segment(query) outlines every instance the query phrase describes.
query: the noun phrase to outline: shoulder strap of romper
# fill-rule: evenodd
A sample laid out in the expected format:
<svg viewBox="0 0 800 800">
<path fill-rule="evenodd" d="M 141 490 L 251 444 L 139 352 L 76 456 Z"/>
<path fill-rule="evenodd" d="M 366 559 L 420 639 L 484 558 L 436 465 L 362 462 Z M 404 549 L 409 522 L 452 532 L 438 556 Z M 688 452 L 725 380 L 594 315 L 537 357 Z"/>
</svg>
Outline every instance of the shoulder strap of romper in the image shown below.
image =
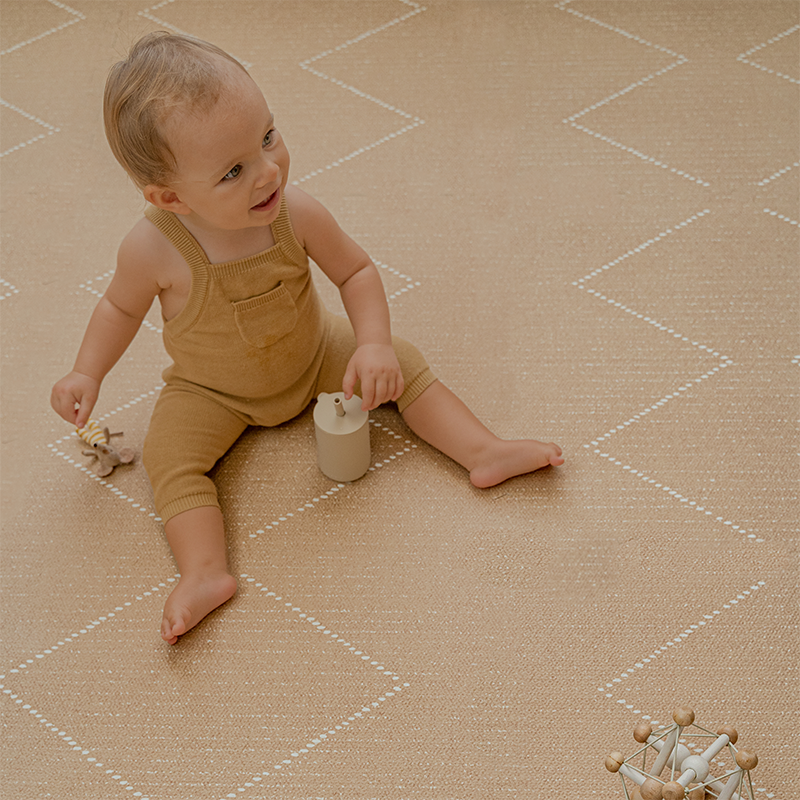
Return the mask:
<svg viewBox="0 0 800 800">
<path fill-rule="evenodd" d="M 306 253 L 298 241 L 291 224 L 286 196 L 284 194 L 281 199 L 281 204 L 279 214 L 275 221 L 271 225 L 271 227 L 276 244 L 279 244 L 285 255 L 290 258 L 293 262 L 300 264 L 306 264 L 308 258 Z"/>
<path fill-rule="evenodd" d="M 192 274 L 191 291 L 185 307 L 177 316 L 164 325 L 164 334 L 166 337 L 168 325 L 173 336 L 178 335 L 192 326 L 200 314 L 208 288 L 209 278 L 208 270 L 209 262 L 205 252 L 196 240 L 171 212 L 149 205 L 145 211 L 145 215 L 176 248 L 188 264 Z"/>
<path fill-rule="evenodd" d="M 194 273 L 197 266 L 205 267 L 209 263 L 205 253 L 197 241 L 179 221 L 174 213 L 149 205 L 145 211 L 145 215 L 164 235 L 178 250 L 189 265 Z"/>
</svg>

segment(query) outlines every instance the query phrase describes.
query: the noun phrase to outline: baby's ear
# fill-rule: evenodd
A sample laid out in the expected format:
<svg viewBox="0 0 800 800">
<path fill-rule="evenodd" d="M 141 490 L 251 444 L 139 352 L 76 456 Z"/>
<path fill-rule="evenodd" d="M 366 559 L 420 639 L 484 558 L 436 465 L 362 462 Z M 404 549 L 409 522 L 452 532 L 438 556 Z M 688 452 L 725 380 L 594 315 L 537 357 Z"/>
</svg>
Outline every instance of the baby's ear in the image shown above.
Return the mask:
<svg viewBox="0 0 800 800">
<path fill-rule="evenodd" d="M 178 196 L 175 191 L 167 187 L 150 184 L 144 188 L 143 193 L 145 200 L 149 203 L 159 208 L 179 214 L 186 214 L 190 213 L 190 209 Z"/>
</svg>

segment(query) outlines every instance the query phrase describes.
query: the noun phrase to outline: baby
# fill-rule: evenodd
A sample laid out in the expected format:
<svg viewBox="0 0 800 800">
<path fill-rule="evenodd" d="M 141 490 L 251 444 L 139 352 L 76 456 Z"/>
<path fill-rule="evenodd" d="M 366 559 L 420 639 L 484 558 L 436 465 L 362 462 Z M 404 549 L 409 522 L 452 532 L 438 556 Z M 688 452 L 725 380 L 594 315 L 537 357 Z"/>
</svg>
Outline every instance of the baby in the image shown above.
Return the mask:
<svg viewBox="0 0 800 800">
<path fill-rule="evenodd" d="M 506 441 L 494 436 L 451 391 L 436 379 L 416 347 L 391 334 L 388 306 L 377 269 L 364 250 L 347 235 L 319 202 L 288 182 L 290 157 L 263 95 L 242 65 L 214 45 L 186 36 L 160 32 L 146 35 L 109 74 L 104 99 L 105 130 L 114 155 L 149 202 L 145 215 L 121 242 L 115 275 L 91 317 L 72 372 L 55 384 L 50 402 L 60 417 L 82 428 L 99 396 L 101 382 L 131 343 L 155 297 L 159 298 L 164 324 L 164 346 L 174 363 L 164 373 L 165 386 L 157 401 L 143 449 L 143 460 L 181 577 L 164 607 L 160 636 L 171 644 L 234 594 L 238 584 L 228 570 L 223 521 L 214 485 L 207 474 L 249 425 L 276 426 L 298 415 L 321 392 L 359 393 L 366 411 L 393 400 L 412 431 L 467 469 L 475 487 L 490 487 L 518 474 L 564 463 L 560 447 L 532 440 Z M 309 257 L 339 289 L 348 319 L 329 314 L 318 299 L 309 270 Z"/>
</svg>

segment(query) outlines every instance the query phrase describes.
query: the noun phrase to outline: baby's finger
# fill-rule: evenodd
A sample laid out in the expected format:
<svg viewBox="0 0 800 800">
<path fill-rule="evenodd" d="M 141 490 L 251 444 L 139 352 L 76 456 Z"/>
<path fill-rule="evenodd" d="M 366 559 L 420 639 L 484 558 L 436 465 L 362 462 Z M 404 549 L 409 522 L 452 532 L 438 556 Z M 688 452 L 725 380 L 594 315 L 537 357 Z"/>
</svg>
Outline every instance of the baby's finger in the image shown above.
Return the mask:
<svg viewBox="0 0 800 800">
<path fill-rule="evenodd" d="M 352 397 L 357 379 L 356 369 L 352 365 L 348 365 L 344 376 L 342 385 L 346 400 Z"/>
<path fill-rule="evenodd" d="M 86 426 L 89 420 L 91 408 L 82 406 L 77 412 L 77 415 L 75 419 L 75 423 L 76 427 L 80 429 Z"/>
<path fill-rule="evenodd" d="M 374 407 L 375 391 L 375 380 L 362 378 L 361 388 L 362 394 L 362 405 L 361 407 L 363 411 L 369 411 Z"/>
<path fill-rule="evenodd" d="M 385 380 L 380 378 L 375 380 L 372 399 L 369 406 L 369 410 L 376 408 L 387 400 L 387 389 Z"/>
<path fill-rule="evenodd" d="M 390 399 L 394 401 L 398 400 L 403 393 L 404 389 L 404 381 L 402 375 L 398 375 L 394 383 L 394 388 Z"/>
</svg>

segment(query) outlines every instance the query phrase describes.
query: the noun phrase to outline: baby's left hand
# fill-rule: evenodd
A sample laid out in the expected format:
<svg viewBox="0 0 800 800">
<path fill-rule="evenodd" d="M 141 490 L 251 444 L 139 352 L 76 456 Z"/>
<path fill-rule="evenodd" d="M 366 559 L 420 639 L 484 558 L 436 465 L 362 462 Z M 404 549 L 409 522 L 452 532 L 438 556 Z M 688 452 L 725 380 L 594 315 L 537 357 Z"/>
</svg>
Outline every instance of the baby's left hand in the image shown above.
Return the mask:
<svg viewBox="0 0 800 800">
<path fill-rule="evenodd" d="M 400 366 L 392 346 L 388 344 L 366 344 L 357 348 L 347 367 L 343 382 L 343 390 L 347 399 L 353 396 L 356 381 L 361 380 L 362 410 L 371 410 L 385 402 L 397 400 L 403 392 L 404 384 Z"/>
</svg>

